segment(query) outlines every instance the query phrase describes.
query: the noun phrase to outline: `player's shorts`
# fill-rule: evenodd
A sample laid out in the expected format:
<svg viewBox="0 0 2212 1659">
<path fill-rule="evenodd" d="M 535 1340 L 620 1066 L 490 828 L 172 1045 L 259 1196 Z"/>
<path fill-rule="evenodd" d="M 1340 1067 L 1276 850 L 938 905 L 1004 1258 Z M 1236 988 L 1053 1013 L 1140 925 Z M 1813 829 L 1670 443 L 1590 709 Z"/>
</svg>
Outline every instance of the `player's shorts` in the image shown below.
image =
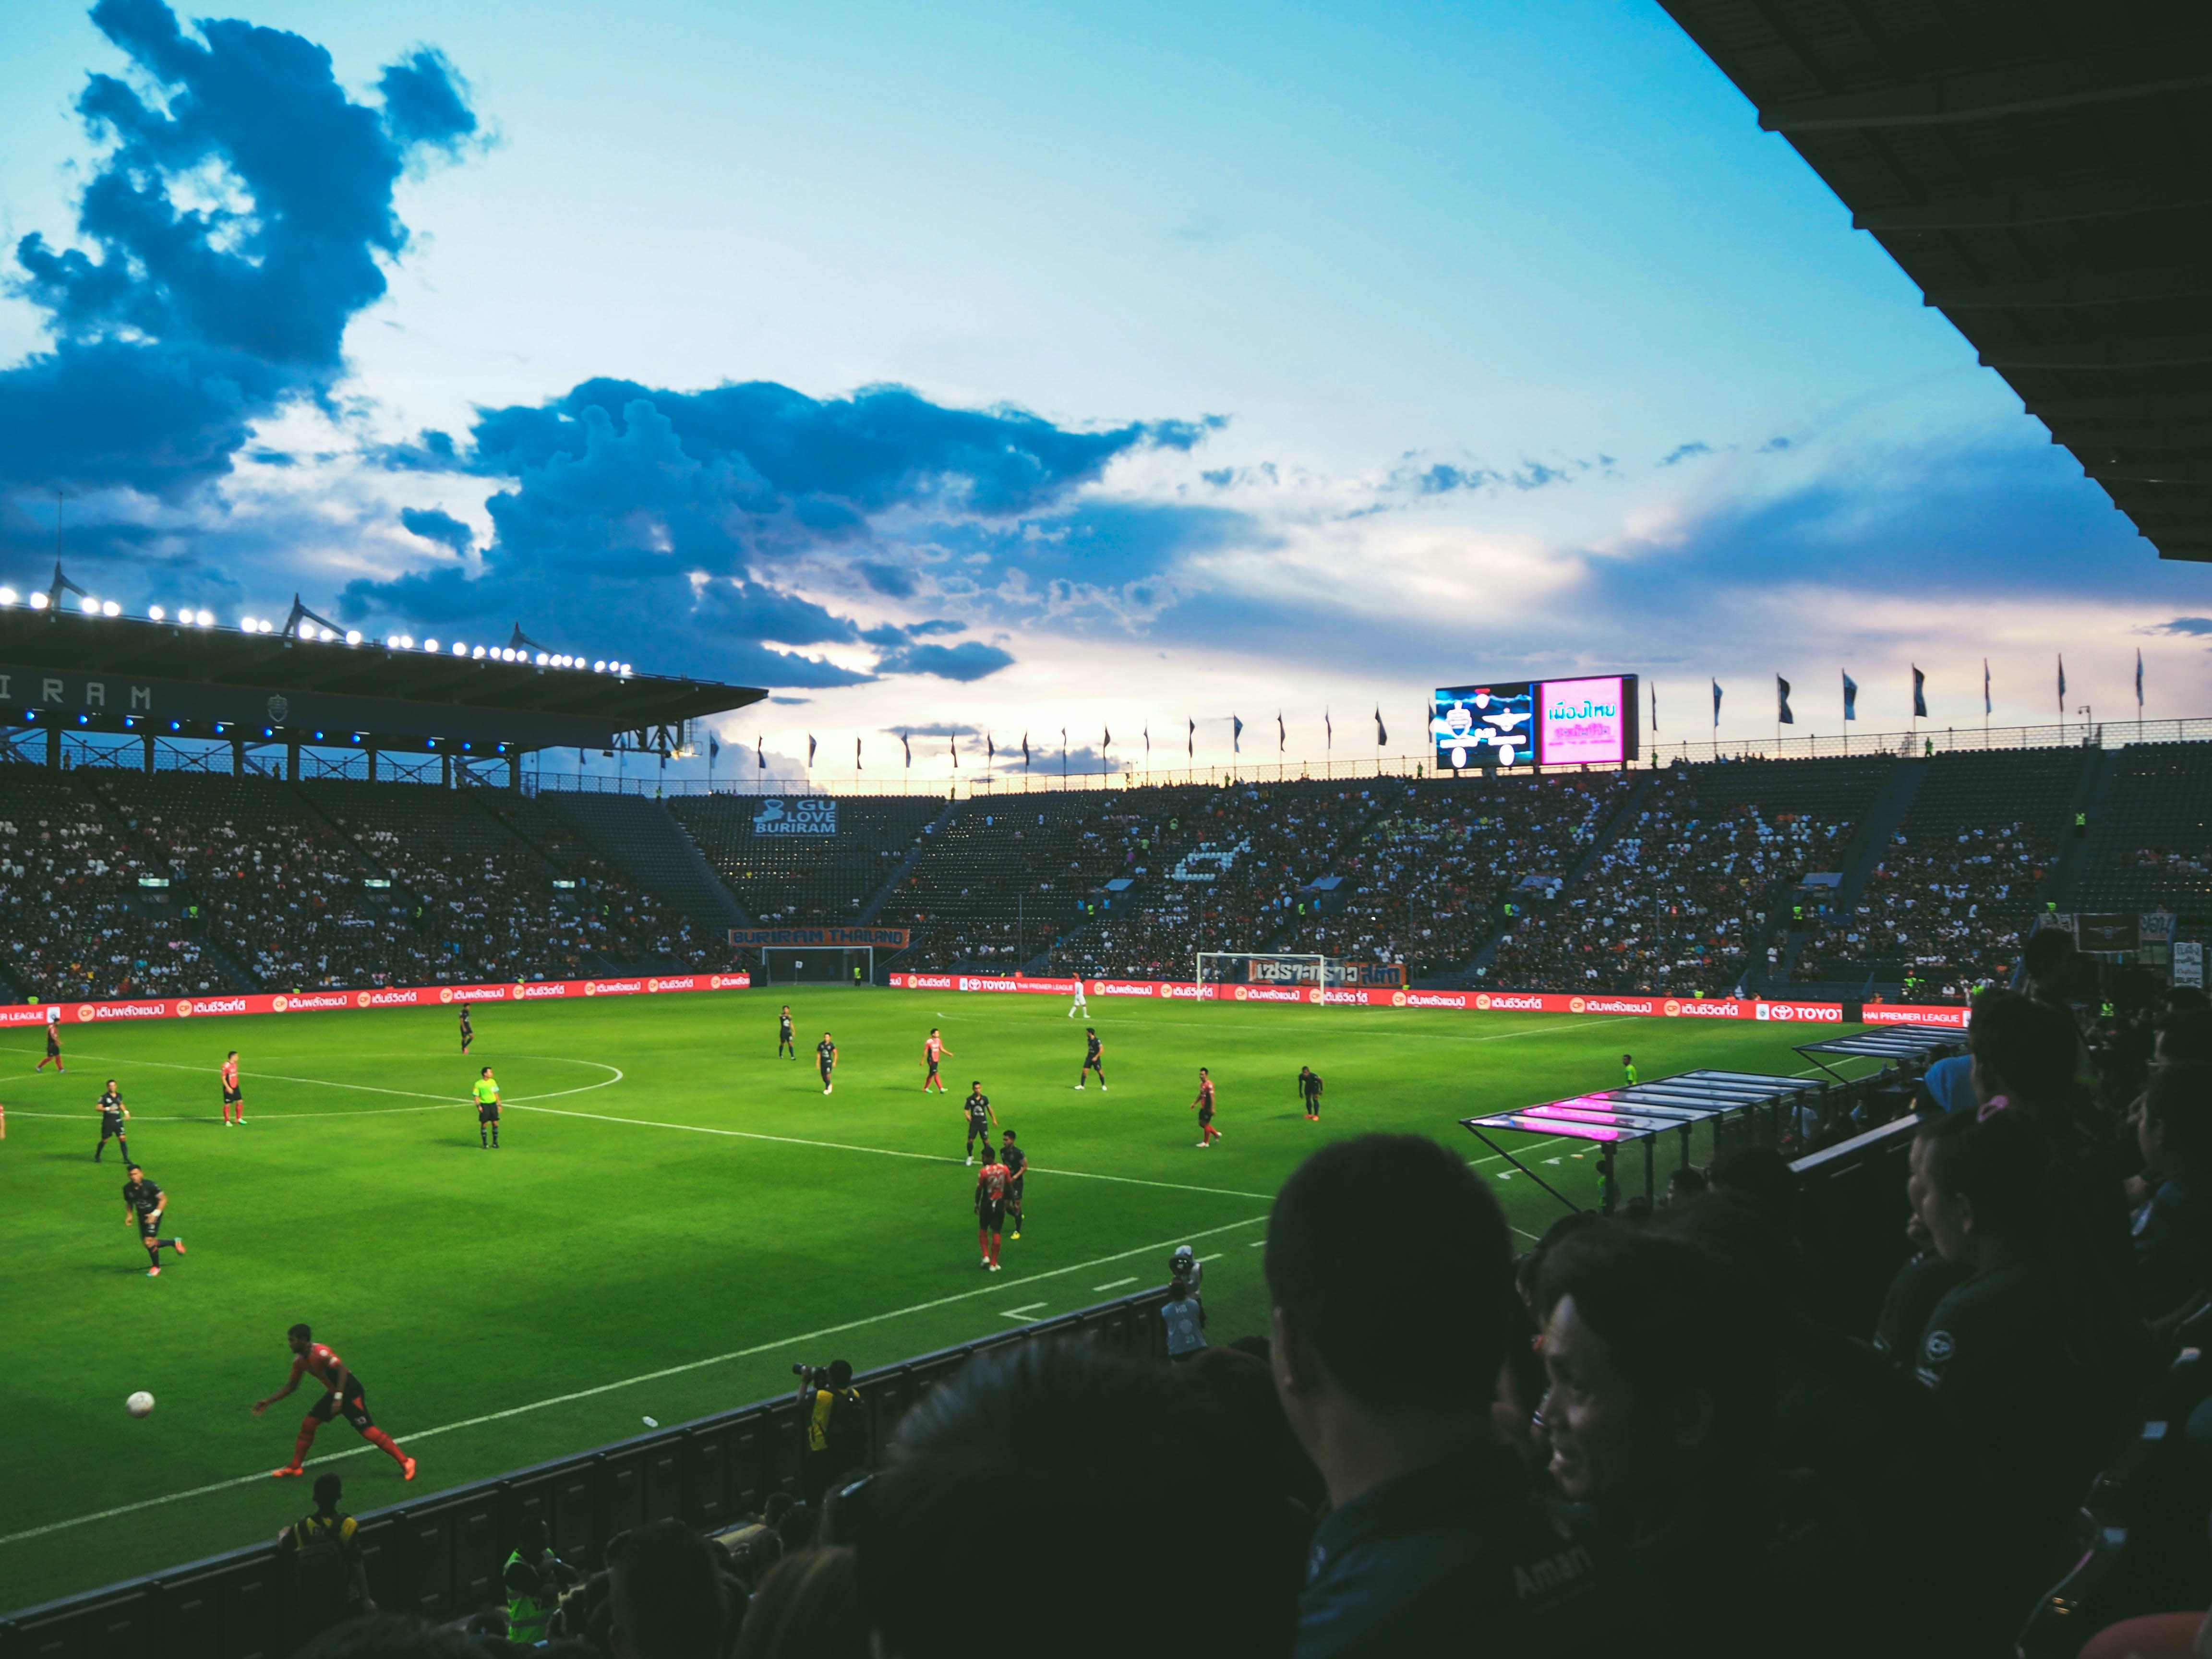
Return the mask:
<svg viewBox="0 0 2212 1659">
<path fill-rule="evenodd" d="M 222 1092 L 223 1103 L 227 1105 L 240 1103 L 242 1100 L 242 1089 L 226 1086 Z"/>
<path fill-rule="evenodd" d="M 1022 1200 L 1024 1194 L 1023 1178 L 1016 1177 L 1009 1183 L 1006 1201 L 1012 1206 L 1018 1206 Z"/>
<path fill-rule="evenodd" d="M 980 1225 L 986 1230 L 994 1231 L 1002 1231 L 1006 1206 L 1004 1201 L 980 1203 L 977 1207 L 977 1215 Z"/>
<path fill-rule="evenodd" d="M 1212 1107 L 1200 1109 L 1198 1115 L 1201 1125 L 1210 1124 L 1214 1120 L 1215 1111 Z"/>
<path fill-rule="evenodd" d="M 307 1414 L 319 1422 L 328 1422 L 335 1416 L 341 1416 L 357 1431 L 364 1431 L 375 1425 L 365 1404 L 364 1391 L 359 1386 L 359 1379 L 356 1376 L 356 1389 L 352 1395 L 333 1403 L 333 1398 L 327 1392 Z"/>
<path fill-rule="evenodd" d="M 138 1217 L 138 1224 L 142 1238 L 149 1242 L 158 1237 L 162 1223 L 160 1216 L 155 1213 Z"/>
<path fill-rule="evenodd" d="M 59 1055 L 61 1052 L 60 1044 L 50 1036 L 46 1040 L 46 1051 L 48 1057 L 55 1057 Z"/>
<path fill-rule="evenodd" d="M 125 1121 L 118 1115 L 103 1114 L 101 1124 L 101 1139 L 121 1138 L 125 1134 Z"/>
<path fill-rule="evenodd" d="M 1092 1055 L 1086 1057 L 1083 1069 L 1086 1071 L 1099 1071 L 1103 1076 L 1103 1062 L 1099 1056 Z"/>
<path fill-rule="evenodd" d="M 939 1061 L 930 1060 L 927 1064 L 928 1076 L 934 1077 L 939 1075 Z"/>
<path fill-rule="evenodd" d="M 989 1135 L 989 1125 L 988 1120 L 970 1119 L 968 1123 L 967 1132 L 969 1139 L 971 1142 L 979 1138 L 988 1141 Z"/>
<path fill-rule="evenodd" d="M 500 1116 L 500 1107 L 496 1104 L 488 1104 L 479 1103 L 478 1111 L 480 1123 L 489 1123 L 498 1122 Z"/>
</svg>

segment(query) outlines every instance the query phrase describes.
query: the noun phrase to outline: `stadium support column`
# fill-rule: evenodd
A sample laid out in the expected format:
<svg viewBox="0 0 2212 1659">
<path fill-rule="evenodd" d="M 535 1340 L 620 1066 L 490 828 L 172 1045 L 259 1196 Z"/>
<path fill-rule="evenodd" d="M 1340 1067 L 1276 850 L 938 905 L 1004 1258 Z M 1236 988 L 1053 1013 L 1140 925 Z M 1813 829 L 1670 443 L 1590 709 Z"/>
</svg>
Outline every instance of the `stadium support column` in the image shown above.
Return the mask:
<svg viewBox="0 0 2212 1659">
<path fill-rule="evenodd" d="M 300 781 L 300 744 L 295 741 L 288 741 L 286 747 L 286 781 L 295 783 Z"/>
<path fill-rule="evenodd" d="M 234 778 L 242 778 L 245 774 L 245 745 L 242 739 L 234 738 L 231 744 Z"/>
<path fill-rule="evenodd" d="M 150 777 L 155 771 L 155 752 L 154 734 L 149 731 L 143 735 L 143 770 Z"/>
<path fill-rule="evenodd" d="M 520 756 L 519 752 L 510 752 L 507 757 L 507 788 L 520 793 L 521 787 Z"/>
<path fill-rule="evenodd" d="M 372 745 L 366 750 L 368 781 L 373 784 L 377 781 L 378 772 L 378 757 L 376 749 Z"/>
<path fill-rule="evenodd" d="M 62 769 L 62 733 L 58 726 L 50 726 L 46 732 L 46 765 L 52 769 L 58 771 Z"/>
</svg>

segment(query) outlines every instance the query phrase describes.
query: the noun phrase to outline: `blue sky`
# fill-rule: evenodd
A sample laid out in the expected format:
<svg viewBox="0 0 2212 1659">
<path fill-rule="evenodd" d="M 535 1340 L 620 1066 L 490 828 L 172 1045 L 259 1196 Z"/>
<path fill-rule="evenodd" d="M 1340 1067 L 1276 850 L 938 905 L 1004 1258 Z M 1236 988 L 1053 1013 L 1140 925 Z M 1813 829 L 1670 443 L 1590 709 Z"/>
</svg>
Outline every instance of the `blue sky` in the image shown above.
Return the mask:
<svg viewBox="0 0 2212 1659">
<path fill-rule="evenodd" d="M 67 486 L 71 568 L 125 603 L 279 610 L 293 592 L 365 626 L 503 640 L 512 622 L 557 647 L 773 686 L 783 701 L 727 728 L 785 757 L 902 727 L 1039 734 L 1184 731 L 1224 757 L 1231 713 L 1317 756 L 1325 708 L 1343 736 L 1376 703 L 1404 722 L 1432 684 L 1617 668 L 1657 679 L 1662 736 L 1704 732 L 1708 677 L 1730 688 L 1723 735 L 1770 729 L 1771 675 L 1794 681 L 1802 730 L 1833 731 L 1840 672 L 1861 682 L 1863 731 L 1901 725 L 1916 660 L 1940 722 L 1978 720 L 1980 659 L 1991 659 L 2000 721 L 2053 717 L 2052 656 L 2065 652 L 2073 702 L 2131 714 L 2134 651 L 2146 653 L 2153 716 L 2205 711 L 2204 597 L 2194 567 L 2162 564 L 1810 173 L 1655 6 L 1067 7 L 259 5 L 227 22 L 179 24 L 156 0 L 106 0 L 14 29 L 0 86 L 0 565 L 21 584 L 52 545 L 54 483 Z"/>
</svg>

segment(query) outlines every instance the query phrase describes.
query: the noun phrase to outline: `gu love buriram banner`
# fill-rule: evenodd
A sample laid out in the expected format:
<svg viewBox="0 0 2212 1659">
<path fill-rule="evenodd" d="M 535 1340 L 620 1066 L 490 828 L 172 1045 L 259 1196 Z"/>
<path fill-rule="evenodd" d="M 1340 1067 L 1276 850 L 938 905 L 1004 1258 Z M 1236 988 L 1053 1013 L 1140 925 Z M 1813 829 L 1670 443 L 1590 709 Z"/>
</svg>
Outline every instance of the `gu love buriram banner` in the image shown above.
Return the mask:
<svg viewBox="0 0 2212 1659">
<path fill-rule="evenodd" d="M 170 999 L 110 1000 L 0 1006 L 0 1028 L 43 1024 L 58 1015 L 58 1024 L 73 1026 L 161 1018 L 304 1013 L 387 1008 L 580 1000 L 605 996 L 750 989 L 750 974 L 739 972 L 554 981 L 521 981 L 484 985 L 330 989 L 271 994 L 235 994 Z"/>
<path fill-rule="evenodd" d="M 1844 1017 L 1841 1004 L 1772 1001 L 1758 999 L 1677 999 L 1661 996 L 1469 991 L 1431 991 L 1384 988 L 1333 988 L 1325 991 L 1311 986 L 1239 985 L 1100 979 L 1080 981 L 1085 997 L 1109 1000 L 1124 998 L 1544 1013 L 1573 1015 L 1726 1019 L 1841 1024 Z M 1074 996 L 1077 980 L 1023 976 L 999 977 L 951 974 L 892 973 L 888 981 L 894 989 L 1011 993 Z"/>
</svg>

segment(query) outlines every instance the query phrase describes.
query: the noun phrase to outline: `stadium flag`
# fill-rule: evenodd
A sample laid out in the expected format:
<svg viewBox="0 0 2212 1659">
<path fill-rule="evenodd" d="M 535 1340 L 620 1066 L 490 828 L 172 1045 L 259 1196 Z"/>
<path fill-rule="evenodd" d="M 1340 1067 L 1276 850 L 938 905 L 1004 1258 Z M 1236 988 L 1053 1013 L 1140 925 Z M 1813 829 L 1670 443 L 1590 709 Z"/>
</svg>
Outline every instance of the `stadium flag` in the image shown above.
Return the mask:
<svg viewBox="0 0 2212 1659">
<path fill-rule="evenodd" d="M 958 763 L 957 742 L 957 733 L 949 737 L 949 746 L 951 767 L 954 770 L 958 769 Z"/>
<path fill-rule="evenodd" d="M 1031 764 L 1030 745 L 1026 732 L 1024 732 L 1022 738 L 1021 748 L 1024 766 L 1026 772 Z"/>
<path fill-rule="evenodd" d="M 994 742 L 987 732 L 987 770 L 995 767 L 995 750 Z"/>
<path fill-rule="evenodd" d="M 1842 676 L 1843 698 L 1843 718 L 1846 722 L 1856 721 L 1856 699 L 1859 687 L 1845 670 Z"/>
<path fill-rule="evenodd" d="M 1913 714 L 1916 719 L 1927 718 L 1928 713 L 1924 696 L 1924 673 L 1915 665 L 1911 669 L 1913 686 Z"/>
<path fill-rule="evenodd" d="M 904 753 L 904 765 L 910 769 L 912 763 L 910 737 L 903 731 L 901 735 Z"/>
<path fill-rule="evenodd" d="M 1656 684 L 1655 679 L 1651 684 L 1651 726 L 1655 734 L 1659 729 L 1656 696 Z"/>
<path fill-rule="evenodd" d="M 714 734 L 709 733 L 708 756 L 710 767 L 719 753 L 719 744 Z"/>
<path fill-rule="evenodd" d="M 1711 682 L 1712 706 L 1712 725 L 1717 732 L 1721 711 L 1723 697 L 1723 690 L 1716 679 Z"/>
<path fill-rule="evenodd" d="M 1143 726 L 1141 734 L 1147 767 L 1149 767 L 1150 746 L 1148 720 Z"/>
<path fill-rule="evenodd" d="M 1282 714 L 1279 709 L 1278 718 L 1279 740 L 1279 756 L 1286 751 L 1286 731 Z"/>
<path fill-rule="evenodd" d="M 1241 719 L 1232 714 L 1232 752 L 1241 754 L 1241 734 L 1243 728 Z"/>
<path fill-rule="evenodd" d="M 2063 668 L 2063 653 L 2057 653 L 2057 691 L 2058 704 L 2058 711 L 2063 718 L 2065 712 L 2066 683 Z"/>
<path fill-rule="evenodd" d="M 764 750 L 764 740 L 757 734 L 757 769 L 764 771 L 766 768 Z"/>
<path fill-rule="evenodd" d="M 1104 727 L 1102 745 L 1102 754 L 1107 750 L 1110 750 L 1112 741 L 1110 727 Z"/>
<path fill-rule="evenodd" d="M 862 769 L 861 761 L 862 752 L 862 739 L 856 735 L 855 744 L 855 766 L 856 773 Z"/>
<path fill-rule="evenodd" d="M 2136 698 L 2138 708 L 2138 715 L 2140 720 L 2144 703 L 2143 690 L 2144 672 L 2142 653 L 2139 647 L 2136 652 L 2135 682 Z"/>
<path fill-rule="evenodd" d="M 1778 699 L 1778 724 L 1794 724 L 1794 716 L 1791 711 L 1789 701 L 1791 687 L 1787 680 L 1777 675 Z"/>
<path fill-rule="evenodd" d="M 1985 720 L 1992 713 L 1990 672 L 1987 659 L 1984 658 L 1984 709 Z"/>
<path fill-rule="evenodd" d="M 1194 759 L 1194 735 L 1195 725 L 1194 720 L 1187 718 L 1188 729 L 1187 735 L 1187 756 Z"/>
<path fill-rule="evenodd" d="M 1378 750 L 1388 743 L 1387 731 L 1379 710 L 1379 704 L 1376 708 L 1374 716 L 1377 732 L 1376 742 Z"/>
<path fill-rule="evenodd" d="M 807 740 L 807 766 L 810 770 L 815 761 L 817 744 L 815 737 L 810 732 Z"/>
<path fill-rule="evenodd" d="M 1325 750 L 1333 751 L 1333 721 L 1330 712 L 1325 708 L 1324 721 L 1325 728 Z"/>
<path fill-rule="evenodd" d="M 1067 775 L 1069 760 L 1067 732 L 1066 728 L 1062 728 L 1063 778 Z"/>
</svg>

